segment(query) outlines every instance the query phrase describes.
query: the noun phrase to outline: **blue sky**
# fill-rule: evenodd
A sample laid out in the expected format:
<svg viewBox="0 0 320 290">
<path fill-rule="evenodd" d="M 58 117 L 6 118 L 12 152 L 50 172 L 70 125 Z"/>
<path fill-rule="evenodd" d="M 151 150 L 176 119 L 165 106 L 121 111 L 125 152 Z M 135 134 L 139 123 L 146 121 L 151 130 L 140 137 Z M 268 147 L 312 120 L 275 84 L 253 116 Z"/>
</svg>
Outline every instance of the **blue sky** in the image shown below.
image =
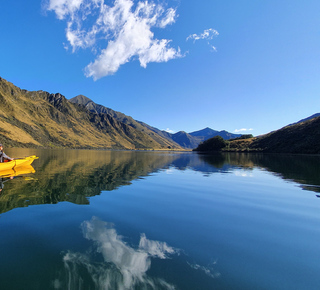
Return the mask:
<svg viewBox="0 0 320 290">
<path fill-rule="evenodd" d="M 198 1 L 182 0 L 141 1 L 125 0 L 36 0 L 30 1 L 17 0 L 2 2 L 0 13 L 1 40 L 0 55 L 0 76 L 20 87 L 29 90 L 43 90 L 52 93 L 61 93 L 69 99 L 81 93 L 97 103 L 124 113 L 157 128 L 190 132 L 209 127 L 213 129 L 257 135 L 270 132 L 320 111 L 320 1 L 312 0 L 273 1 L 203 0 Z"/>
</svg>

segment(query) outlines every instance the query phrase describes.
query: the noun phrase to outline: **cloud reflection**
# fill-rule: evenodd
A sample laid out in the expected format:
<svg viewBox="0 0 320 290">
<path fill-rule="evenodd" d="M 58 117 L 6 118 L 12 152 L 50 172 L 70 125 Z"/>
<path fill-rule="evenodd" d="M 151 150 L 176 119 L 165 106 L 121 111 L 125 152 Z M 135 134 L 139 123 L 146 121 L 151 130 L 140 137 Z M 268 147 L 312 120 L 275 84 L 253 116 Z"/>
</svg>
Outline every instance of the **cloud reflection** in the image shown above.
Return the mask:
<svg viewBox="0 0 320 290">
<path fill-rule="evenodd" d="M 212 278 L 218 278 L 222 275 L 220 273 L 215 271 L 212 266 L 205 267 L 197 264 L 194 264 L 188 263 L 189 266 L 194 269 L 197 270 L 203 271 L 206 275 Z M 212 264 L 214 265 L 217 263 L 215 262 Z"/>
<path fill-rule="evenodd" d="M 132 289 L 136 287 L 150 289 L 175 289 L 175 287 L 161 279 L 149 277 L 146 273 L 151 265 L 151 257 L 155 258 L 166 259 L 170 255 L 177 253 L 177 250 L 169 246 L 164 242 L 148 240 L 144 234 L 141 235 L 138 249 L 134 249 L 124 242 L 122 236 L 118 235 L 112 224 L 102 221 L 94 216 L 90 221 L 86 221 L 82 223 L 82 230 L 85 238 L 94 242 L 95 246 L 95 251 L 86 253 L 87 254 L 69 252 L 64 255 L 63 260 L 67 274 L 67 285 L 68 289 L 77 289 L 90 286 L 84 283 L 90 284 L 96 289 Z M 55 289 L 61 289 L 62 283 L 58 280 L 54 281 Z M 101 262 L 96 262 L 96 253 L 102 254 L 103 259 Z"/>
<path fill-rule="evenodd" d="M 234 175 L 240 177 L 254 177 L 253 172 L 252 174 L 252 170 L 248 169 L 236 169 L 238 170 L 234 170 Z"/>
</svg>

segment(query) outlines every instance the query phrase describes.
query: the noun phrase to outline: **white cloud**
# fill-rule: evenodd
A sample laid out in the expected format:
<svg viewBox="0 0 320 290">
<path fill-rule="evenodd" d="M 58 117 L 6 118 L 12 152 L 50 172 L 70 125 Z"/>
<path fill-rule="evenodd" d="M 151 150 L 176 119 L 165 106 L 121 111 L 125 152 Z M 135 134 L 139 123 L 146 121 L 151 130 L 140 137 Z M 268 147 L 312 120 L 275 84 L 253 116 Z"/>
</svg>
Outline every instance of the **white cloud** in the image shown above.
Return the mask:
<svg viewBox="0 0 320 290">
<path fill-rule="evenodd" d="M 174 8 L 169 8 L 167 12 L 166 17 L 164 17 L 161 21 L 159 26 L 162 28 L 166 27 L 166 26 L 175 22 L 176 14 L 176 10 L 172 9 Z"/>
<path fill-rule="evenodd" d="M 204 32 L 200 34 L 192 34 L 188 36 L 186 40 L 193 39 L 194 41 L 202 39 L 205 39 L 210 40 L 219 35 L 218 31 L 214 29 L 211 28 L 209 29 L 204 30 Z"/>
<path fill-rule="evenodd" d="M 215 46 L 211 45 L 212 51 L 216 52 L 217 50 L 217 48 Z"/>
<path fill-rule="evenodd" d="M 69 15 L 73 17 L 74 14 L 80 7 L 83 4 L 84 0 L 50 0 L 48 4 L 47 5 L 47 10 L 51 11 L 55 11 L 57 16 L 59 20 L 65 19 L 65 17 Z"/>
<path fill-rule="evenodd" d="M 168 128 L 167 129 L 163 129 L 163 131 L 165 131 L 169 133 L 175 133 L 175 131 Z"/>
<path fill-rule="evenodd" d="M 198 40 L 207 40 L 208 42 L 208 44 L 211 48 L 213 52 L 215 52 L 217 51 L 216 47 L 211 44 L 210 45 L 210 40 L 211 40 L 215 37 L 219 35 L 218 31 L 214 29 L 210 28 L 205 30 L 204 31 L 204 32 L 200 34 L 193 34 L 189 35 L 186 39 L 187 41 L 191 39 L 194 42 Z"/>
<path fill-rule="evenodd" d="M 240 133 L 250 131 L 254 130 L 252 128 L 246 129 L 248 128 L 242 128 L 240 129 L 235 129 L 234 132 L 236 133 Z"/>
<path fill-rule="evenodd" d="M 151 29 L 154 27 L 163 28 L 174 23 L 177 17 L 176 10 L 172 8 L 166 9 L 161 5 L 146 1 L 134 3 L 133 0 L 118 0 L 112 1 L 113 5 L 107 5 L 104 0 L 48 0 L 46 10 L 55 12 L 58 19 L 67 21 L 66 37 L 71 47 L 73 52 L 79 48 L 91 48 L 99 53 L 96 59 L 85 68 L 85 75 L 96 80 L 102 77 L 113 74 L 124 64 L 134 59 L 138 59 L 141 66 L 145 68 L 149 62 L 166 62 L 172 59 L 178 58 L 183 56 L 178 47 L 177 49 L 170 46 L 170 40 L 166 39 L 156 39 Z M 98 43 L 106 43 L 101 49 L 99 49 Z"/>
</svg>

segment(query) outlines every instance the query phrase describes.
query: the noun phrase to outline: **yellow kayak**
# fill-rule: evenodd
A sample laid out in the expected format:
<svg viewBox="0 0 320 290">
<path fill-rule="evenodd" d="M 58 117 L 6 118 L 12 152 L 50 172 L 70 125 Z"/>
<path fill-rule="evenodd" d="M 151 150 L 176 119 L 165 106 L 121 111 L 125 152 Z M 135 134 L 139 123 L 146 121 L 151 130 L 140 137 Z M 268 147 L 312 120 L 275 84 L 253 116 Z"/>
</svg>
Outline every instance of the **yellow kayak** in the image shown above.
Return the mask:
<svg viewBox="0 0 320 290">
<path fill-rule="evenodd" d="M 22 165 L 9 169 L 5 170 L 1 170 L 0 173 L 0 177 L 9 177 L 29 174 L 31 173 L 35 173 L 35 172 L 34 168 L 30 165 Z"/>
<path fill-rule="evenodd" d="M 28 157 L 15 159 L 11 161 L 7 162 L 0 163 L 0 175 L 2 175 L 1 172 L 4 171 L 16 168 L 17 167 L 31 165 L 31 164 L 34 160 L 40 158 L 38 157 L 34 155 Z"/>
</svg>

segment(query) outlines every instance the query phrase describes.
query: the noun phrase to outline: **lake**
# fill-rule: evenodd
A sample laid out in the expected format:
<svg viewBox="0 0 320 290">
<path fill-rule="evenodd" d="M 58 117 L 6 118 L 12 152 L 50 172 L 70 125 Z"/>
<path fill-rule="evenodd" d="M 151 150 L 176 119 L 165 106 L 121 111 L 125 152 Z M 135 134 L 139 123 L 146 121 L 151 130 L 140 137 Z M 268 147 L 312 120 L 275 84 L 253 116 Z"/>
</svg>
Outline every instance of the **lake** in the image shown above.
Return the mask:
<svg viewBox="0 0 320 290">
<path fill-rule="evenodd" d="M 6 153 L 12 157 L 21 157 L 35 154 L 40 157 L 29 167 L 2 178 L 3 188 L 0 197 L 0 289 L 291 289 L 320 289 L 320 197 L 320 156 L 237 154 L 200 155 L 193 153 L 73 150 L 7 149 Z"/>
</svg>

